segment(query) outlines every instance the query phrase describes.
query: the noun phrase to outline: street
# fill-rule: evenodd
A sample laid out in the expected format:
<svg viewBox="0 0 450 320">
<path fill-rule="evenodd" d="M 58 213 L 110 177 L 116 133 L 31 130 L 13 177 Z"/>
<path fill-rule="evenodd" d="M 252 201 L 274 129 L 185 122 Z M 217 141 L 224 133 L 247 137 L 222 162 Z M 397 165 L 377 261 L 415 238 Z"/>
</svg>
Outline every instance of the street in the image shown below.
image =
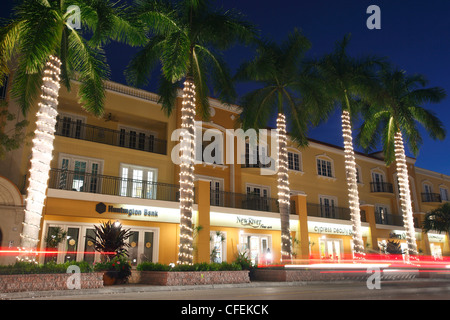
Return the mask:
<svg viewBox="0 0 450 320">
<path fill-rule="evenodd" d="M 69 294 L 65 295 L 61 293 L 57 295 L 32 297 L 33 300 L 151 300 L 226 300 L 230 301 L 259 300 L 418 300 L 450 300 L 450 280 L 415 280 L 413 281 L 382 281 L 379 289 L 369 289 L 365 282 L 333 282 L 281 284 L 274 285 L 261 283 L 257 286 L 202 288 L 191 290 L 177 289 L 153 290 L 143 285 L 142 290 L 137 286 L 128 292 L 100 293 L 96 292 L 91 294 L 86 290 L 81 294 Z"/>
</svg>

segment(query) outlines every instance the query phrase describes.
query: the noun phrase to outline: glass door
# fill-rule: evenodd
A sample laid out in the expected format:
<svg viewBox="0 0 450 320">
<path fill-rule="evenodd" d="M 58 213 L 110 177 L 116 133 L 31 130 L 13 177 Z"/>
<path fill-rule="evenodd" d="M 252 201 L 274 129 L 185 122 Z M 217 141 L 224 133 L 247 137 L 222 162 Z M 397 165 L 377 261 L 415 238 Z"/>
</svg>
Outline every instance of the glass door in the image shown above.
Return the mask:
<svg viewBox="0 0 450 320">
<path fill-rule="evenodd" d="M 78 247 L 79 243 L 80 228 L 78 227 L 68 227 L 67 229 L 66 246 L 64 260 L 64 262 L 75 261 L 77 260 Z"/>
<path fill-rule="evenodd" d="M 376 172 L 372 172 L 372 177 L 374 184 L 374 191 L 377 192 L 382 192 L 383 190 L 384 176 L 381 174 Z"/>
<path fill-rule="evenodd" d="M 319 240 L 320 255 L 322 259 L 334 261 L 340 261 L 342 257 L 343 240 L 341 239 L 323 239 L 323 238 Z"/>
<path fill-rule="evenodd" d="M 320 196 L 319 201 L 320 205 L 321 217 L 330 218 L 335 218 L 336 208 L 336 200 L 334 197 L 324 196 Z"/>
</svg>

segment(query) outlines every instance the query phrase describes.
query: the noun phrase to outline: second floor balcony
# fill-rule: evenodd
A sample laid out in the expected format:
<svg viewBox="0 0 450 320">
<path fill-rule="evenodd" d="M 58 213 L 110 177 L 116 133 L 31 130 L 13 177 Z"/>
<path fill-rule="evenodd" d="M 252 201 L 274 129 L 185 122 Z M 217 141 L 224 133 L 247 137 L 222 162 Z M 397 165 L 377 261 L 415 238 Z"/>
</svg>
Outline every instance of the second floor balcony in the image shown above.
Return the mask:
<svg viewBox="0 0 450 320">
<path fill-rule="evenodd" d="M 394 194 L 393 190 L 393 186 L 392 183 L 380 182 L 371 182 L 370 184 L 370 188 L 372 193 L 387 194 L 392 195 Z"/>
<path fill-rule="evenodd" d="M 140 132 L 120 130 L 115 130 L 87 124 L 80 121 L 67 121 L 57 120 L 55 136 L 60 136 L 99 143 L 126 148 L 159 154 L 167 155 L 167 141 L 153 137 L 153 135 Z"/>
<path fill-rule="evenodd" d="M 422 202 L 431 203 L 440 203 L 442 202 L 441 195 L 437 193 L 421 193 Z"/>
<path fill-rule="evenodd" d="M 66 190 L 78 192 L 94 193 L 99 194 L 138 198 L 152 200 L 175 201 L 179 201 L 179 185 L 150 181 L 140 180 L 82 172 L 59 169 L 51 169 L 48 188 L 53 189 Z"/>
<path fill-rule="evenodd" d="M 325 218 L 343 220 L 351 220 L 351 212 L 349 208 L 322 205 L 318 204 L 311 203 L 307 203 L 307 212 L 308 216 L 320 217 Z M 361 216 L 361 221 L 366 223 L 366 218 L 365 211 L 361 210 L 360 212 Z"/>
</svg>

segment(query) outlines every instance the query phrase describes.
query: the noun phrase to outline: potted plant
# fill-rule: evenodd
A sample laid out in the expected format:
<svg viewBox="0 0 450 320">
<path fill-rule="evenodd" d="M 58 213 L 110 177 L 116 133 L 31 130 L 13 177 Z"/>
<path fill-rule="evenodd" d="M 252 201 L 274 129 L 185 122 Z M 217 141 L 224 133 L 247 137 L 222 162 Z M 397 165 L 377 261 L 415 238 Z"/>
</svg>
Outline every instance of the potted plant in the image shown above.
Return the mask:
<svg viewBox="0 0 450 320">
<path fill-rule="evenodd" d="M 97 271 L 104 271 L 104 281 L 105 285 L 126 282 L 131 274 L 131 264 L 127 261 L 129 244 L 126 240 L 133 234 L 129 229 L 124 229 L 121 223 L 108 221 L 103 223 L 99 226 L 94 226 L 94 236 L 85 236 L 88 240 L 92 241 L 95 250 L 101 253 L 101 262 L 95 264 L 94 269 Z"/>
<path fill-rule="evenodd" d="M 126 283 L 131 275 L 131 265 L 125 257 L 121 257 L 117 256 L 110 260 L 102 262 L 94 263 L 94 270 L 100 272 L 104 272 L 103 277 L 104 285 L 112 285 L 117 284 Z"/>
</svg>

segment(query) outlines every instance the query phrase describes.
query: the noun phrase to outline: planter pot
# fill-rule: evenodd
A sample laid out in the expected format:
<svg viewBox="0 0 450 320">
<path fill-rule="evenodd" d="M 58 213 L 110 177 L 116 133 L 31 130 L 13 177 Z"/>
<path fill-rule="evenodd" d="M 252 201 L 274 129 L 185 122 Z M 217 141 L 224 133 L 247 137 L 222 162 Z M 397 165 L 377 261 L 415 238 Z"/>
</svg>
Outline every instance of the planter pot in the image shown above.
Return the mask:
<svg viewBox="0 0 450 320">
<path fill-rule="evenodd" d="M 103 275 L 103 284 L 106 286 L 108 286 L 116 284 L 118 279 L 118 271 L 105 271 Z"/>
</svg>

